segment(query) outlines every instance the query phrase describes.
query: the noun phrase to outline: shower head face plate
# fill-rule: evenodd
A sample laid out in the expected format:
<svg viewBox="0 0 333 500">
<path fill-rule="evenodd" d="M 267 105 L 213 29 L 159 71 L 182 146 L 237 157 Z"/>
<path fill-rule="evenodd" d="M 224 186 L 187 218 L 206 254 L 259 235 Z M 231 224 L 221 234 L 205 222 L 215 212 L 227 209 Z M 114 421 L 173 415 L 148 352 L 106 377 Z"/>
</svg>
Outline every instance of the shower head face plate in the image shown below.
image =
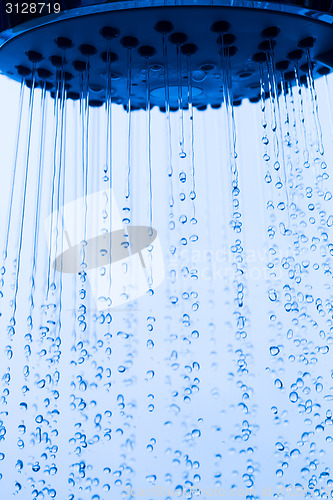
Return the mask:
<svg viewBox="0 0 333 500">
<path fill-rule="evenodd" d="M 327 56 L 332 48 L 333 16 L 326 14 L 319 19 L 311 19 L 306 15 L 300 15 L 300 9 L 286 11 L 261 9 L 247 7 L 250 3 L 242 2 L 242 7 L 221 0 L 221 5 L 205 5 L 203 1 L 194 5 L 160 5 L 155 1 L 147 8 L 147 1 L 140 8 L 140 2 L 135 2 L 135 8 L 130 7 L 131 2 L 110 4 L 72 10 L 57 16 L 47 16 L 16 27 L 1 34 L 3 42 L 0 51 L 0 69 L 2 73 L 16 80 L 22 80 L 22 73 L 29 71 L 35 65 L 37 69 L 36 81 L 39 86 L 46 79 L 50 90 L 55 89 L 60 72 L 65 76 L 69 96 L 80 94 L 82 87 L 82 75 L 85 68 L 89 68 L 90 103 L 97 106 L 103 104 L 106 94 L 108 60 L 110 64 L 112 82 L 111 87 L 112 99 L 115 103 L 127 105 L 128 55 L 131 54 L 131 103 L 134 108 L 146 108 L 147 90 L 147 66 L 149 67 L 150 93 L 151 104 L 163 108 L 165 104 L 165 60 L 163 54 L 163 37 L 167 40 L 168 64 L 167 74 L 170 88 L 170 107 L 178 107 L 178 93 L 175 89 L 180 88 L 184 106 L 188 98 L 188 63 L 190 58 L 193 105 L 198 107 L 221 104 L 223 97 L 221 70 L 221 34 L 211 27 L 219 21 L 224 21 L 223 45 L 230 54 L 230 67 L 234 100 L 256 99 L 259 92 L 259 67 L 260 63 L 253 57 L 273 43 L 275 62 L 286 61 L 290 53 L 298 50 L 300 41 L 312 37 L 316 42 L 308 49 L 312 60 L 321 59 L 322 54 L 326 55 L 324 62 L 327 66 Z M 169 21 L 173 27 L 172 32 L 164 35 L 154 28 L 159 21 Z M 306 54 L 304 50 L 298 54 L 301 76 L 305 72 Z M 322 75 L 322 64 L 318 61 L 314 66 L 313 73 L 315 78 Z M 109 39 L 100 33 L 104 27 L 116 28 Z M 181 47 L 185 37 L 171 36 L 177 33 L 185 34 L 187 47 Z M 177 59 L 177 51 L 181 51 L 181 73 Z M 137 40 L 135 44 L 126 44 L 130 37 Z M 277 27 L 271 38 L 269 27 Z M 289 72 L 293 67 L 294 62 L 290 61 Z M 62 72 L 60 68 L 62 59 L 64 63 Z M 189 43 L 197 46 L 194 51 Z M 110 59 L 106 55 L 108 50 L 111 54 Z"/>
</svg>

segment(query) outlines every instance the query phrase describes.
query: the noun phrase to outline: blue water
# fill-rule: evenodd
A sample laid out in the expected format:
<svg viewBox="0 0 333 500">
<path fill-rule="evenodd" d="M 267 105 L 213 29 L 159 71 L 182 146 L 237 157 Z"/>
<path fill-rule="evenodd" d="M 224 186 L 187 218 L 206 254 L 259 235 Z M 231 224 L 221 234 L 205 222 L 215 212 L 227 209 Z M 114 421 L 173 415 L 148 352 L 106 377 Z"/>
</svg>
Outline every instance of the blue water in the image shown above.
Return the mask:
<svg viewBox="0 0 333 500">
<path fill-rule="evenodd" d="M 179 84 L 180 111 L 170 112 L 168 74 L 164 74 L 165 114 L 150 105 L 149 63 L 146 68 L 147 111 L 131 110 L 132 74 L 128 57 L 128 109 L 110 103 L 112 79 L 106 79 L 108 102 L 101 108 L 89 107 L 89 74 L 83 75 L 81 102 L 67 101 L 63 84 L 55 100 L 40 89 L 22 91 L 18 85 L 1 80 L 0 84 L 12 113 L 18 107 L 18 126 L 11 116 L 1 136 L 2 148 L 19 131 L 13 162 L 5 156 L 0 200 L 9 207 L 8 225 L 0 228 L 5 251 L 0 283 L 1 359 L 0 482 L 3 497 L 81 499 L 203 497 L 284 498 L 290 495 L 331 498 L 333 372 L 330 361 L 332 338 L 332 183 L 330 175 L 332 148 L 330 77 L 317 83 L 308 74 L 308 86 L 286 86 L 280 95 L 281 75 L 272 72 L 272 59 L 261 70 L 261 101 L 234 108 L 228 59 L 223 57 L 217 78 L 223 90 L 223 107 L 199 112 L 192 104 L 192 87 Z M 157 230 L 162 258 L 154 268 L 157 242 L 147 245 L 141 260 L 126 239 L 129 257 L 120 259 L 118 274 L 106 265 L 90 270 L 89 247 L 93 237 L 133 225 Z M 52 263 L 59 254 L 67 262 L 67 253 L 77 246 L 72 272 L 59 273 Z M 122 304 L 116 304 L 116 294 L 106 298 L 104 284 L 119 286 Z M 127 301 L 137 274 L 145 290 Z M 183 59 L 177 68 L 191 80 L 191 61 Z M 102 256 L 113 254 L 112 237 L 107 248 L 98 248 Z M 104 299 L 111 308 L 97 307 Z M 15 171 L 11 188 L 9 170 Z"/>
</svg>

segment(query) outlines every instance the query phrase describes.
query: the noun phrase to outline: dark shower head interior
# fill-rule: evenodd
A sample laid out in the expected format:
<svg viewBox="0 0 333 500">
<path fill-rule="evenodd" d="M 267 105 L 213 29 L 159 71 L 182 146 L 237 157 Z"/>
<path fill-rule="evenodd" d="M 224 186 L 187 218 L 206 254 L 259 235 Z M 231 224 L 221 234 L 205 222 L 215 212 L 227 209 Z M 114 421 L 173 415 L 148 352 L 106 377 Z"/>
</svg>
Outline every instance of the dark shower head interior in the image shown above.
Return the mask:
<svg viewBox="0 0 333 500">
<path fill-rule="evenodd" d="M 26 79 L 27 85 L 31 84 L 32 69 L 36 67 L 35 84 L 40 86 L 44 84 L 51 93 L 55 92 L 60 75 L 65 82 L 67 97 L 74 99 L 79 98 L 82 87 L 82 75 L 88 69 L 89 76 L 90 104 L 94 106 L 102 105 L 106 98 L 107 75 L 111 73 L 112 102 L 125 105 L 127 101 L 128 57 L 131 61 L 132 109 L 144 108 L 146 101 L 146 89 L 147 67 L 149 67 L 151 105 L 157 105 L 163 110 L 165 99 L 165 81 L 163 45 L 167 47 L 171 109 L 176 108 L 179 89 L 179 63 L 183 68 L 180 75 L 184 103 L 187 97 L 188 75 L 186 69 L 190 62 L 192 82 L 191 87 L 193 104 L 201 110 L 208 105 L 219 107 L 223 98 L 223 86 L 221 82 L 221 59 L 228 59 L 232 81 L 234 103 L 239 105 L 244 97 L 254 102 L 260 97 L 259 69 L 270 57 L 278 72 L 285 75 L 285 80 L 291 82 L 295 79 L 294 66 L 298 65 L 300 81 L 305 84 L 309 60 L 314 61 L 312 69 L 315 78 L 328 73 L 333 65 L 332 46 L 332 16 L 328 13 L 317 13 L 309 19 L 309 11 L 302 7 L 286 6 L 275 3 L 264 3 L 242 2 L 215 2 L 209 5 L 204 1 L 174 6 L 165 2 L 160 5 L 155 1 L 150 5 L 136 2 L 135 7 L 130 8 L 128 3 L 105 3 L 64 11 L 48 16 L 38 17 L 3 32 L 1 36 L 0 67 L 2 73 L 16 80 Z"/>
</svg>

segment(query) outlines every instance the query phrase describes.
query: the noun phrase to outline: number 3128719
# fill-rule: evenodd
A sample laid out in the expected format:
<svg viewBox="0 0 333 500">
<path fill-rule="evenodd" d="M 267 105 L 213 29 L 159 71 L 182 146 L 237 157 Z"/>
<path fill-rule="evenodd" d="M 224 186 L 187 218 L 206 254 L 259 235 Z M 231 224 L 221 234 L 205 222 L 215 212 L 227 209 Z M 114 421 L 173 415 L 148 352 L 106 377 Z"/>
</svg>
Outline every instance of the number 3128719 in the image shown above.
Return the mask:
<svg viewBox="0 0 333 500">
<path fill-rule="evenodd" d="M 61 9 L 60 3 L 45 3 L 41 2 L 35 3 L 37 2 L 27 3 L 11 3 L 7 2 L 5 6 L 7 14 L 44 14 L 59 13 Z"/>
</svg>

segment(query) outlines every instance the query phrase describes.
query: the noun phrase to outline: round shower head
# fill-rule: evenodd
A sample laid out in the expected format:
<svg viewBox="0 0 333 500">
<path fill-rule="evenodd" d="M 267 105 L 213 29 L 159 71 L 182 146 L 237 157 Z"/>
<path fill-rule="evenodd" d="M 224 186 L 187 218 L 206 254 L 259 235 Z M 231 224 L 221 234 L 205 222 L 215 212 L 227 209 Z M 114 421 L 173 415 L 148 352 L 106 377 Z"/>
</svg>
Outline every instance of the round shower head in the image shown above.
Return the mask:
<svg viewBox="0 0 333 500">
<path fill-rule="evenodd" d="M 328 73 L 333 62 L 332 39 L 333 16 L 328 12 L 317 12 L 301 6 L 264 2 L 217 0 L 183 1 L 178 5 L 168 0 L 109 3 L 73 2 L 63 4 L 67 10 L 61 10 L 61 4 L 53 3 L 54 12 L 47 15 L 35 14 L 25 23 L 23 14 L 8 15 L 2 24 L 6 29 L 1 33 L 0 66 L 1 72 L 16 80 L 24 79 L 31 84 L 31 71 L 36 68 L 35 84 L 40 85 L 46 81 L 46 87 L 52 92 L 56 87 L 60 72 L 66 83 L 67 96 L 74 99 L 80 96 L 83 72 L 89 70 L 90 105 L 100 106 L 105 101 L 107 76 L 111 74 L 111 92 L 113 102 L 127 105 L 128 57 L 131 62 L 131 75 L 132 109 L 145 108 L 147 68 L 149 68 L 151 105 L 158 105 L 162 110 L 165 102 L 165 81 L 163 44 L 168 46 L 168 77 L 171 109 L 176 106 L 180 88 L 185 104 L 188 93 L 186 65 L 191 62 L 191 88 L 193 104 L 200 109 L 208 105 L 219 106 L 223 98 L 223 86 L 221 82 L 221 56 L 228 56 L 232 81 L 234 103 L 238 105 L 245 96 L 253 101 L 259 100 L 259 66 L 266 63 L 268 53 L 274 53 L 273 61 L 278 72 L 285 73 L 287 81 L 293 81 L 293 64 L 298 63 L 301 82 L 305 82 L 310 57 L 314 61 L 313 74 L 315 78 Z M 183 63 L 183 72 L 178 68 Z"/>
</svg>

